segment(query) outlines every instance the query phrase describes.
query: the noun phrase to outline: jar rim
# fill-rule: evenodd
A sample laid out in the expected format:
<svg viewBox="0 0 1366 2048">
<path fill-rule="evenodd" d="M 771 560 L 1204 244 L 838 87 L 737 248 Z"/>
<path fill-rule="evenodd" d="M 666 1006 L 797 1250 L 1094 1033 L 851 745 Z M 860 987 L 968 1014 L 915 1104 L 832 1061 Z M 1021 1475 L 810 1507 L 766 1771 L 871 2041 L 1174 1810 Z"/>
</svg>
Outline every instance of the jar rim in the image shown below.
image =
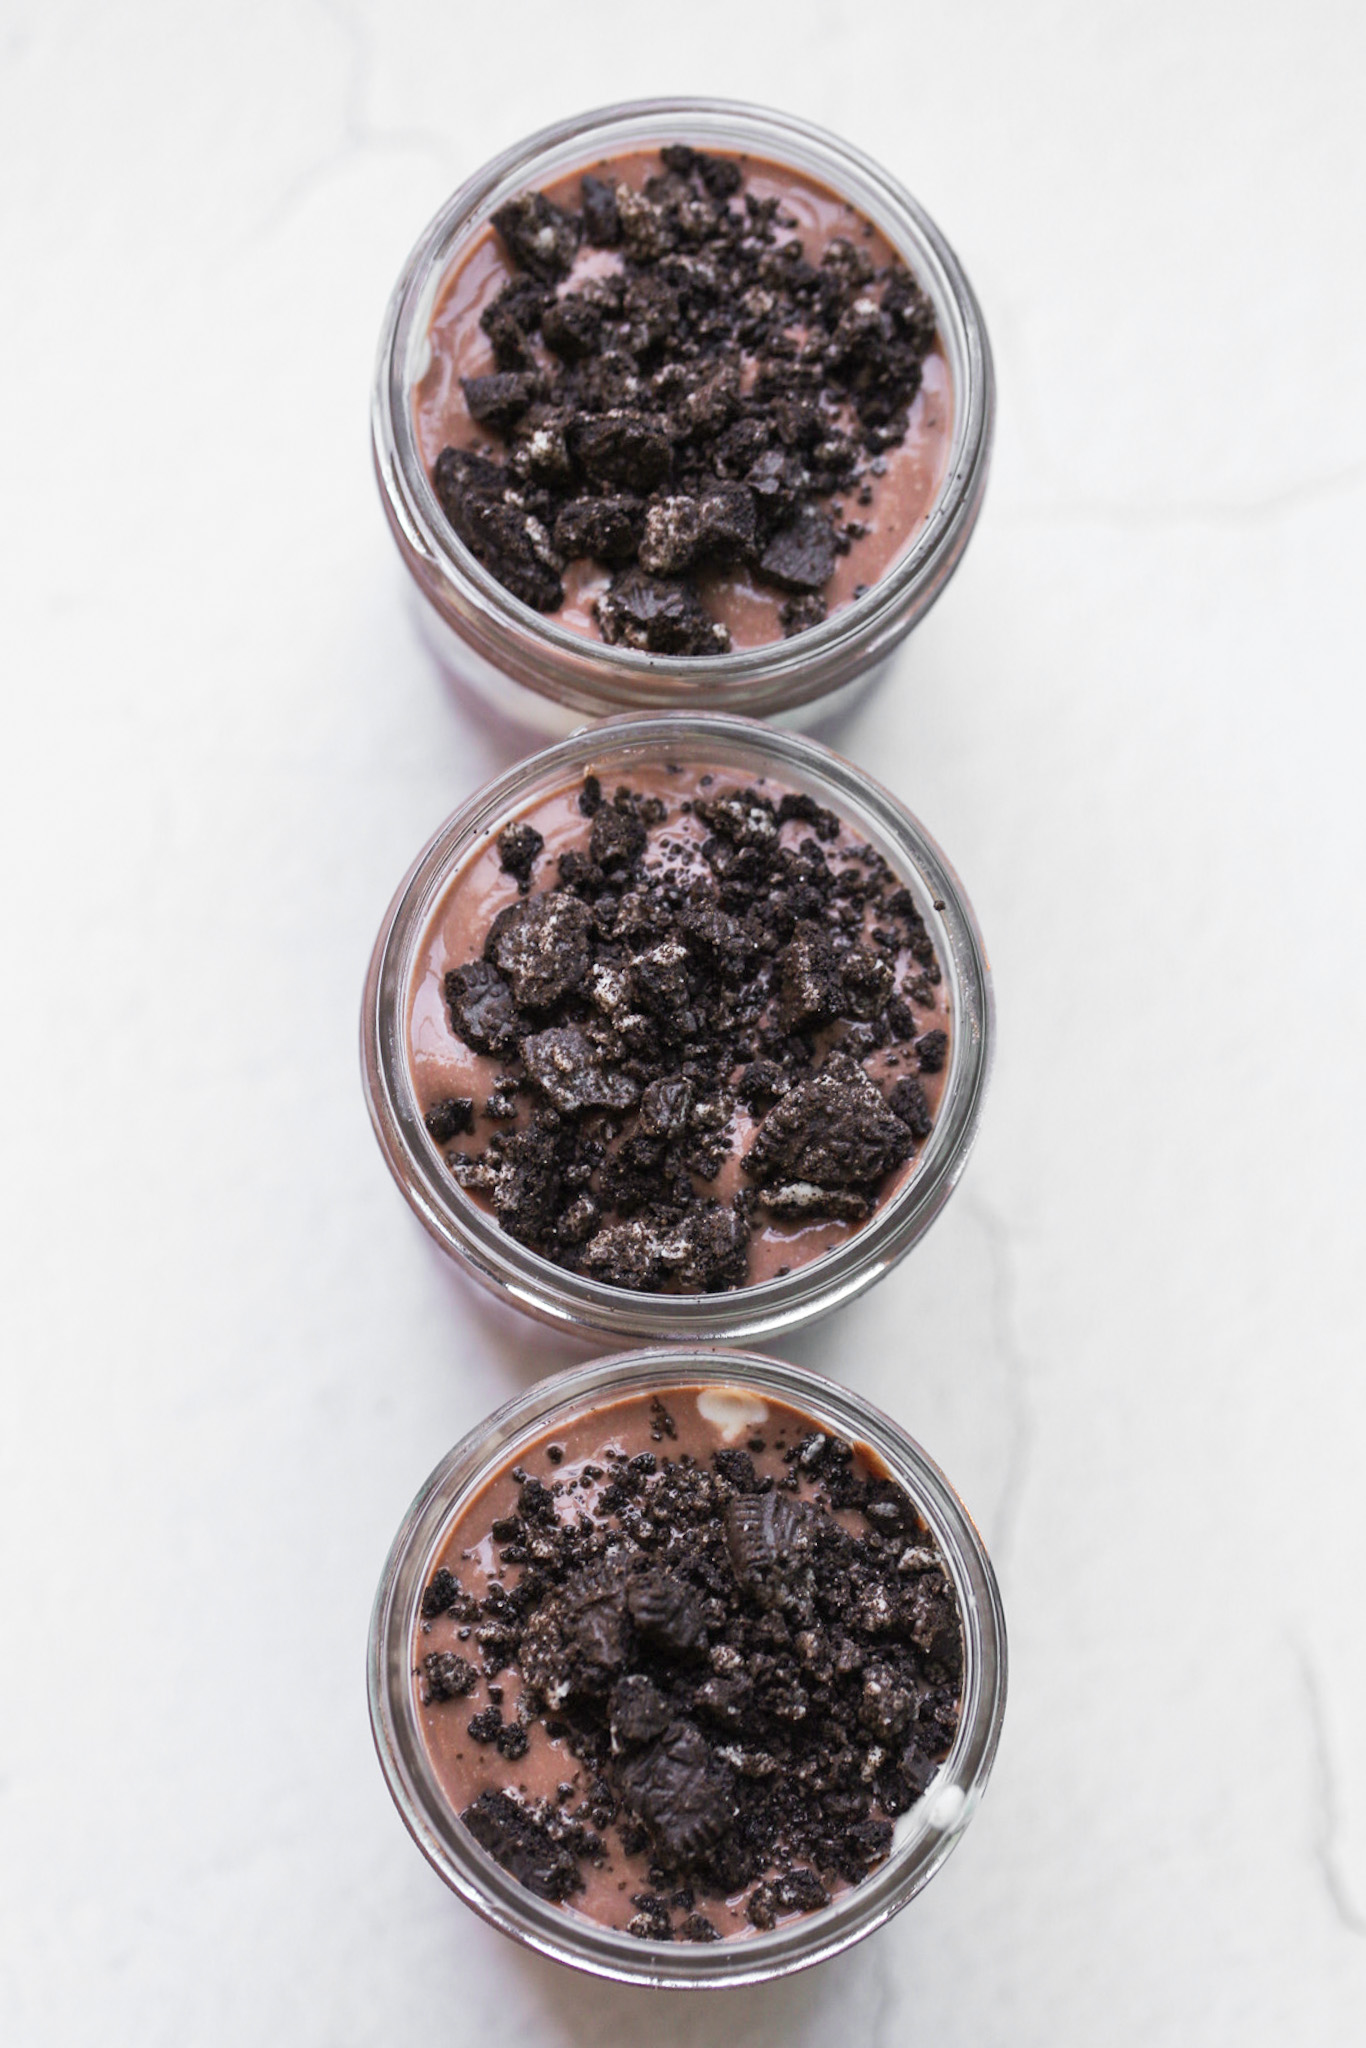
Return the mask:
<svg viewBox="0 0 1366 2048">
<path fill-rule="evenodd" d="M 864 1397 L 814 1372 L 757 1354 L 678 1345 L 612 1356 L 553 1376 L 509 1401 L 469 1432 L 439 1463 L 413 1502 L 390 1548 L 372 1611 L 368 1659 L 371 1726 L 381 1768 L 404 1823 L 433 1869 L 468 1905 L 500 1930 L 552 1959 L 614 1981 L 660 1987 L 709 1988 L 766 1982 L 829 1958 L 875 1930 L 923 1889 L 957 1843 L 980 1801 L 995 1759 L 1005 1707 L 1007 1664 L 1005 1620 L 996 1578 L 980 1534 L 943 1472 L 909 1433 Z M 444 1533 L 463 1504 L 529 1440 L 563 1424 L 585 1401 L 697 1384 L 732 1384 L 786 1401 L 835 1434 L 867 1446 L 881 1458 L 930 1524 L 957 1593 L 964 1644 L 962 1703 L 954 1743 L 925 1796 L 901 1819 L 908 1823 L 885 1863 L 826 1907 L 765 1932 L 712 1944 L 649 1944 L 534 1896 L 478 1846 L 441 1790 L 427 1754 L 414 1701 L 411 1648 L 421 1593 Z"/>
<path fill-rule="evenodd" d="M 917 201 L 874 160 L 830 132 L 779 110 L 727 99 L 674 97 L 615 103 L 551 124 L 496 156 L 467 179 L 433 217 L 408 258 L 390 299 L 381 333 L 371 407 L 373 455 L 385 509 L 401 553 L 424 596 L 479 660 L 513 681 L 589 715 L 690 704 L 765 713 L 796 707 L 839 688 L 885 657 L 942 592 L 957 565 L 978 516 L 987 478 L 994 418 L 994 374 L 982 311 L 951 245 Z M 876 223 L 906 260 L 933 302 L 955 392 L 953 440 L 940 491 L 923 526 L 865 594 L 794 637 L 716 656 L 664 656 L 594 641 L 537 613 L 500 585 L 450 529 L 421 457 L 412 414 L 410 367 L 425 335 L 434 299 L 458 254 L 504 199 L 614 145 L 675 140 L 768 149 L 791 168 L 819 177 Z"/>
<path fill-rule="evenodd" d="M 909 810 L 864 771 L 808 736 L 722 713 L 613 719 L 579 731 L 529 756 L 469 798 L 429 839 L 398 889 L 379 931 L 366 980 L 361 1021 L 362 1072 L 372 1125 L 391 1173 L 425 1229 L 481 1282 L 540 1320 L 558 1327 L 601 1331 L 618 1338 L 742 1341 L 799 1327 L 867 1289 L 923 1236 L 960 1179 L 979 1126 L 994 1049 L 994 1005 L 986 951 L 965 891 L 939 847 Z M 906 1180 L 841 1245 L 779 1277 L 712 1294 L 641 1294 L 567 1271 L 510 1235 L 455 1182 L 423 1125 L 408 1061 L 408 1002 L 417 952 L 436 906 L 476 847 L 519 811 L 537 788 L 566 783 L 589 771 L 621 778 L 635 761 L 681 757 L 794 779 L 874 845 L 918 895 L 949 989 L 952 1028 L 945 1085 L 933 1128 Z"/>
</svg>

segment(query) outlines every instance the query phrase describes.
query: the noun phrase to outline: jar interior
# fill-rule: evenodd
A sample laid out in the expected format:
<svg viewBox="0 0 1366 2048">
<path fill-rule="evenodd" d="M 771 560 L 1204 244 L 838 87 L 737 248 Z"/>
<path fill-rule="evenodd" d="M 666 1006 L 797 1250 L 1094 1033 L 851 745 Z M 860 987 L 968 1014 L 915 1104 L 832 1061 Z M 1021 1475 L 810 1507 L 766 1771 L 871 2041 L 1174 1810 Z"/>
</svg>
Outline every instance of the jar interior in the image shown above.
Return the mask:
<svg viewBox="0 0 1366 2048">
<path fill-rule="evenodd" d="M 694 1355 L 677 1351 L 601 1362 L 567 1377 L 579 1390 L 558 1396 L 544 1388 L 510 1405 L 456 1449 L 433 1477 L 395 1545 L 377 1606 L 372 1648 L 372 1702 L 382 1762 L 405 1820 L 442 1876 L 487 1918 L 546 1953 L 623 1981 L 686 1983 L 756 1981 L 833 1953 L 878 1925 L 919 1890 L 953 1846 L 979 1800 L 993 1758 L 1004 1697 L 1004 1638 L 994 1578 L 976 1532 L 941 1474 L 894 1424 L 818 1376 L 749 1355 Z M 964 1647 L 960 1721 L 949 1753 L 924 1796 L 899 1820 L 888 1860 L 825 1907 L 737 1941 L 670 1947 L 640 1940 L 529 1892 L 475 1843 L 445 1796 L 419 1725 L 412 1671 L 422 1595 L 452 1527 L 495 1477 L 543 1442 L 629 1395 L 662 1395 L 667 1403 L 699 1392 L 792 1408 L 815 1428 L 856 1445 L 907 1494 L 932 1534 L 958 1596 Z"/>
</svg>

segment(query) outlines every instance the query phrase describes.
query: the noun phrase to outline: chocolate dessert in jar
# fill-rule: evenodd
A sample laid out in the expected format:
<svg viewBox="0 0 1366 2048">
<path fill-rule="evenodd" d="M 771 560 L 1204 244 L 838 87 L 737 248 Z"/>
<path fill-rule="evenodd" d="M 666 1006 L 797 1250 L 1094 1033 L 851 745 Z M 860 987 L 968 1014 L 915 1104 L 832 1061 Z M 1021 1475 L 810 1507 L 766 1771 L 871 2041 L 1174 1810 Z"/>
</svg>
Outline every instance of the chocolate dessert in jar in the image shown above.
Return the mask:
<svg viewBox="0 0 1366 2048">
<path fill-rule="evenodd" d="M 391 1172 L 426 1229 L 483 1282 L 546 1322 L 625 1336 L 726 1341 L 799 1326 L 870 1286 L 923 1235 L 958 1181 L 978 1126 L 993 1046 L 990 978 L 979 934 L 958 880 L 919 822 L 863 772 L 810 739 L 748 720 L 701 714 L 611 722 L 552 745 L 478 793 L 437 832 L 398 891 L 376 942 L 362 1008 L 362 1063 L 372 1121 Z"/>
<path fill-rule="evenodd" d="M 945 587 L 973 528 L 986 482 L 994 402 L 990 355 L 979 309 L 952 250 L 908 193 L 857 149 L 792 117 L 732 102 L 666 100 L 603 109 L 543 130 L 476 173 L 429 225 L 394 291 L 382 336 L 372 416 L 376 468 L 392 530 L 423 599 L 421 616 L 447 668 L 504 710 L 546 730 L 565 730 L 580 715 L 696 705 L 773 715 L 820 703 L 871 674 Z"/>
<path fill-rule="evenodd" d="M 434 1472 L 395 1539 L 376 1601 L 370 1643 L 371 1718 L 381 1765 L 405 1823 L 441 1877 L 492 1924 L 553 1958 L 619 1981 L 685 1988 L 755 1983 L 826 1959 L 878 1927 L 928 1883 L 972 1817 L 992 1766 L 1004 1708 L 1007 1651 L 999 1595 L 979 1534 L 941 1473 L 899 1426 L 855 1394 L 775 1359 L 676 1347 L 603 1360 L 544 1382 L 475 1429 Z"/>
</svg>

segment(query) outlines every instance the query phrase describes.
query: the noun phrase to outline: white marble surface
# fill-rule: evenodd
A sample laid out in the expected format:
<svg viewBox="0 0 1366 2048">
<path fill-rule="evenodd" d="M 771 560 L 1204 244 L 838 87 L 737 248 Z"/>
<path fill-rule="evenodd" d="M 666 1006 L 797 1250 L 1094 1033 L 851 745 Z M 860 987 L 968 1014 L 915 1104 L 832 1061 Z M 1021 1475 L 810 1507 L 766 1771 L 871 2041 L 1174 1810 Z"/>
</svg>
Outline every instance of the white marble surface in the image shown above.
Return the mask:
<svg viewBox="0 0 1366 2048">
<path fill-rule="evenodd" d="M 6 1394 L 0 1456 L 4 1670 L 0 1691 L 0 2031 L 8 2043 L 373 2046 L 401 2041 L 764 2043 L 1348 2045 L 1366 2025 L 1366 1805 L 1361 1274 L 1363 743 L 1363 15 L 1355 5 L 966 3 L 956 7 L 714 4 L 672 20 L 626 5 L 475 10 L 410 0 L 113 6 L 11 0 L 0 16 L 4 773 Z M 385 1176 L 360 1105 L 354 1016 L 371 936 L 397 877 L 431 826 L 514 749 L 447 696 L 419 646 L 368 468 L 365 398 L 383 299 L 412 238 L 449 188 L 494 149 L 564 111 L 640 91 L 692 89 L 772 99 L 857 137 L 921 195 L 956 243 L 986 306 L 1001 373 L 998 460 L 983 523 L 953 589 L 837 743 L 878 767 L 944 841 L 974 895 L 998 968 L 1001 1056 L 981 1147 L 960 1196 L 922 1249 L 876 1293 L 791 1348 L 894 1409 L 949 1468 L 995 1546 L 1012 1624 L 1014 1691 L 992 1792 L 954 1862 L 894 1928 L 803 1980 L 706 2001 L 614 1992 L 527 1957 L 473 1920 L 427 1871 L 392 1812 L 370 1750 L 361 1678 L 369 1601 L 395 1523 L 437 1454 L 494 1403 L 571 1352 L 480 1298 L 429 1249 Z"/>
</svg>

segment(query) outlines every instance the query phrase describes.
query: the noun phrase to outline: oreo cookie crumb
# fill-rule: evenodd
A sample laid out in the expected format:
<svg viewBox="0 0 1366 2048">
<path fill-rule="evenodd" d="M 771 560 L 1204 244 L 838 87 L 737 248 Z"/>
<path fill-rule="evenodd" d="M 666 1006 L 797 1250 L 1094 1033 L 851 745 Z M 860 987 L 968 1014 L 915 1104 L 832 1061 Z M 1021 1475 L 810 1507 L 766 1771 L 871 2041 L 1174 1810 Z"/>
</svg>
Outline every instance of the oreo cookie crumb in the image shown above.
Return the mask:
<svg viewBox="0 0 1366 2048">
<path fill-rule="evenodd" d="M 916 1053 L 919 1066 L 924 1072 L 936 1072 L 942 1069 L 946 1062 L 948 1046 L 947 1034 L 942 1030 L 935 1028 L 916 1042 Z"/>
<path fill-rule="evenodd" d="M 469 413 L 478 423 L 502 434 L 508 434 L 535 399 L 537 385 L 534 376 L 522 371 L 501 371 L 478 377 L 460 379 Z"/>
<path fill-rule="evenodd" d="M 464 1696 L 473 1690 L 478 1676 L 475 1666 L 454 1653 L 440 1652 L 426 1656 L 421 1664 L 425 1683 L 424 1704 L 442 1702 Z"/>
<path fill-rule="evenodd" d="M 541 283 L 554 284 L 568 274 L 579 242 L 580 225 L 574 216 L 566 213 L 542 194 L 528 191 L 516 195 L 493 214 L 493 222 L 516 267 Z"/>
<path fill-rule="evenodd" d="M 932 304 L 899 261 L 877 270 L 852 240 L 838 239 L 808 263 L 778 200 L 745 193 L 742 162 L 670 144 L 640 192 L 591 173 L 580 178 L 577 209 L 526 190 L 499 207 L 492 220 L 515 275 L 481 315 L 497 369 L 461 381 L 471 418 L 500 444 L 495 455 L 443 448 L 432 478 L 450 525 L 492 576 L 532 609 L 553 613 L 564 603 L 563 564 L 587 558 L 616 573 L 597 610 L 604 639 L 651 654 L 692 657 L 725 652 L 729 637 L 702 600 L 697 579 L 712 565 L 748 564 L 760 579 L 789 594 L 779 616 L 785 635 L 819 624 L 836 560 L 866 528 L 842 517 L 849 497 L 866 506 L 887 448 L 902 440 L 936 330 Z M 562 288 L 580 245 L 621 252 L 620 267 Z"/>
<path fill-rule="evenodd" d="M 903 1057 L 926 1076 L 947 1064 L 948 1034 L 936 1027 L 917 1036 L 912 998 L 933 1009 L 940 970 L 917 900 L 869 845 L 847 843 L 838 817 L 808 797 L 703 777 L 678 809 L 625 784 L 609 792 L 590 774 L 577 793 L 587 841 L 558 853 L 552 887 L 533 887 L 545 840 L 526 820 L 502 830 L 498 858 L 526 892 L 491 918 L 478 958 L 447 972 L 442 985 L 453 1034 L 497 1063 L 475 1147 L 452 1143 L 473 1128 L 473 1104 L 455 1096 L 433 1105 L 426 1120 L 456 1182 L 487 1202 L 505 1230 L 567 1270 L 627 1292 L 707 1293 L 747 1284 L 752 1237 L 771 1222 L 862 1224 L 933 1123 L 923 1080 L 893 1072 Z M 724 1200 L 712 1188 L 737 1151 L 741 1185 Z M 868 1072 L 875 1055 L 884 1058 L 880 1084 Z"/>
<path fill-rule="evenodd" d="M 581 203 L 586 241 L 596 247 L 614 247 L 620 240 L 620 225 L 614 185 L 605 180 L 586 174 L 581 181 Z"/>
<path fill-rule="evenodd" d="M 932 1120 L 923 1086 L 913 1076 L 905 1076 L 896 1082 L 887 1099 L 889 1109 L 907 1125 L 915 1139 L 920 1140 L 928 1136 L 932 1128 Z"/>
<path fill-rule="evenodd" d="M 425 1113 L 424 1126 L 437 1144 L 447 1144 L 458 1135 L 474 1130 L 474 1111 L 472 1099 L 467 1097 L 448 1097 L 432 1105 Z"/>
<path fill-rule="evenodd" d="M 572 499 L 558 511 L 552 534 L 556 551 L 567 560 L 593 557 L 606 566 L 622 566 L 634 559 L 643 523 L 644 509 L 639 500 L 625 495 Z"/>
<path fill-rule="evenodd" d="M 476 1051 L 509 1057 L 517 1050 L 518 1018 L 511 991 L 502 976 L 487 961 L 477 960 L 445 974 L 443 989 L 453 1032 Z"/>
<path fill-rule="evenodd" d="M 512 875 L 517 880 L 520 893 L 525 894 L 529 890 L 532 871 L 545 843 L 542 834 L 527 821 L 518 821 L 507 826 L 499 834 L 496 842 L 502 871 Z"/>
<path fill-rule="evenodd" d="M 423 1621 L 429 1623 L 443 1614 L 450 1613 L 462 1621 L 473 1621 L 478 1610 L 471 1597 L 465 1594 L 454 1574 L 444 1566 L 438 1569 L 424 1591 L 420 1611 Z"/>
</svg>

